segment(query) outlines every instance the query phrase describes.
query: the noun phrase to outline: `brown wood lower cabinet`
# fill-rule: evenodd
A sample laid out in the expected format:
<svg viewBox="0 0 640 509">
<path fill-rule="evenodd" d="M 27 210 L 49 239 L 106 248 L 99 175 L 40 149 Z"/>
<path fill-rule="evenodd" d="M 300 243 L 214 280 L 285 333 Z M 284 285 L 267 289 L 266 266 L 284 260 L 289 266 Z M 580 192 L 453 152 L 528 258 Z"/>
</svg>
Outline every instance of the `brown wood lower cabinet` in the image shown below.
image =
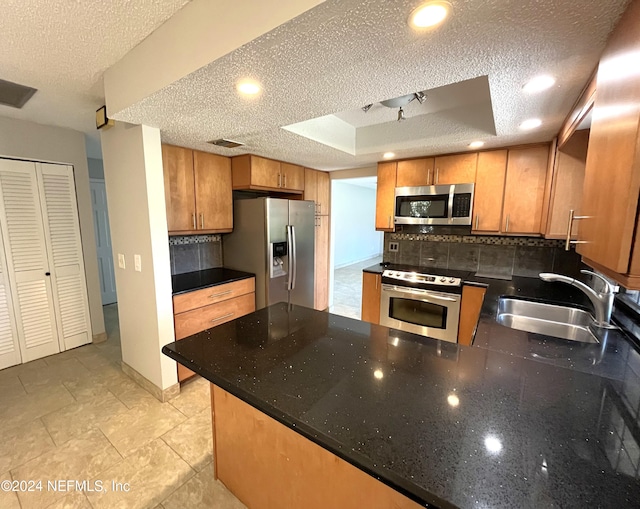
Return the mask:
<svg viewBox="0 0 640 509">
<path fill-rule="evenodd" d="M 255 509 L 294 508 L 317 509 L 333 508 L 350 509 L 417 509 L 421 506 L 342 459 L 215 385 L 211 384 L 212 410 L 215 416 L 213 421 L 214 465 L 215 476 L 246 506 Z"/>
<path fill-rule="evenodd" d="M 176 340 L 180 340 L 197 333 L 227 322 L 255 311 L 255 278 L 251 278 L 173 296 L 175 335 Z M 180 383 L 195 373 L 178 363 L 178 379 Z"/>
<path fill-rule="evenodd" d="M 362 308 L 361 319 L 371 323 L 378 324 L 380 316 L 381 282 L 381 274 L 363 272 L 362 303 Z"/>
<path fill-rule="evenodd" d="M 486 287 L 481 287 L 466 285 L 463 286 L 461 304 L 460 319 L 458 333 L 458 343 L 462 345 L 471 345 L 473 338 L 479 319 L 481 309 L 486 291 Z"/>
</svg>

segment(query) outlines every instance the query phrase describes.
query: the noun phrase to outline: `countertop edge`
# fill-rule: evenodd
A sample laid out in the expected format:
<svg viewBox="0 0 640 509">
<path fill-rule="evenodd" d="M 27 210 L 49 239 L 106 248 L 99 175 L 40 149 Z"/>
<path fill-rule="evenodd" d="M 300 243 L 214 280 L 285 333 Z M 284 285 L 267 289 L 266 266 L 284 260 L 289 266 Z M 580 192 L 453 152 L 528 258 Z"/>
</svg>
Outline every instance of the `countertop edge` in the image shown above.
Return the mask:
<svg viewBox="0 0 640 509">
<path fill-rule="evenodd" d="M 191 288 L 177 291 L 172 291 L 172 296 L 174 296 L 200 290 L 234 282 L 255 277 L 255 275 L 250 273 L 245 274 L 247 275 L 240 275 L 226 279 L 222 281 L 211 283 L 198 285 Z"/>
<path fill-rule="evenodd" d="M 421 496 L 412 492 L 389 477 L 376 472 L 371 466 L 350 457 L 339 447 L 334 444 L 335 440 L 329 437 L 324 437 L 326 441 L 320 440 L 310 427 L 305 424 L 294 419 L 294 425 L 287 421 L 284 414 L 280 413 L 268 403 L 253 397 L 222 378 L 208 372 L 203 375 L 204 370 L 194 363 L 181 356 L 164 346 L 161 350 L 163 354 L 190 369 L 211 383 L 218 386 L 222 389 L 283 425 L 367 474 L 424 507 L 430 507 L 435 506 L 441 509 L 459 509 L 455 505 L 428 492 Z M 416 487 L 420 492 L 425 490 Z"/>
</svg>

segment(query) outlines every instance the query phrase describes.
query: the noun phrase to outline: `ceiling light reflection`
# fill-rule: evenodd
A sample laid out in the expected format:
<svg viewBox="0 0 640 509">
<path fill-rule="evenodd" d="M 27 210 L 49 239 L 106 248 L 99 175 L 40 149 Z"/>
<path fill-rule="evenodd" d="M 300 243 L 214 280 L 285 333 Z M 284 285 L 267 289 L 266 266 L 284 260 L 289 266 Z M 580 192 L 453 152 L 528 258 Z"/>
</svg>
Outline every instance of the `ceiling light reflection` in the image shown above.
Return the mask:
<svg viewBox="0 0 640 509">
<path fill-rule="evenodd" d="M 454 394 L 450 394 L 447 398 L 447 401 L 449 405 L 453 407 L 457 407 L 458 406 L 460 402 L 458 396 Z"/>
<path fill-rule="evenodd" d="M 383 154 L 383 158 L 387 159 L 391 159 L 391 158 L 395 157 L 395 153 L 391 152 L 387 152 Z"/>
<path fill-rule="evenodd" d="M 383 378 L 384 377 L 384 373 L 380 369 L 376 369 L 374 372 L 374 377 L 379 380 Z"/>
<path fill-rule="evenodd" d="M 503 447 L 501 441 L 494 436 L 490 435 L 485 438 L 484 444 L 488 452 L 492 454 L 496 454 L 500 453 Z"/>
<path fill-rule="evenodd" d="M 469 144 L 470 149 L 471 148 L 479 148 L 485 145 L 483 141 L 474 141 Z"/>
</svg>

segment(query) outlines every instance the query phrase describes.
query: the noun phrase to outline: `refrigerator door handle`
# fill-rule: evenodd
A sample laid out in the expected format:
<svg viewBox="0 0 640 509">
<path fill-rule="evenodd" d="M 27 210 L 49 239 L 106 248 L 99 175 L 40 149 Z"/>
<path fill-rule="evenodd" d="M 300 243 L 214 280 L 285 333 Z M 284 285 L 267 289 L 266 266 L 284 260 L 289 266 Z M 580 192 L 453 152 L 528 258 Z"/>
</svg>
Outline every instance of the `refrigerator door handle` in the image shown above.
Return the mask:
<svg viewBox="0 0 640 509">
<path fill-rule="evenodd" d="M 293 270 L 293 274 L 291 288 L 292 290 L 295 289 L 297 274 L 297 260 L 296 243 L 295 226 L 290 226 L 292 235 L 292 240 Z"/>
<path fill-rule="evenodd" d="M 292 245 L 293 241 L 292 232 L 292 226 L 288 225 L 286 226 L 287 236 L 287 249 L 289 260 L 288 266 L 287 285 L 287 289 L 288 291 L 292 290 L 293 276 L 293 250 Z"/>
</svg>

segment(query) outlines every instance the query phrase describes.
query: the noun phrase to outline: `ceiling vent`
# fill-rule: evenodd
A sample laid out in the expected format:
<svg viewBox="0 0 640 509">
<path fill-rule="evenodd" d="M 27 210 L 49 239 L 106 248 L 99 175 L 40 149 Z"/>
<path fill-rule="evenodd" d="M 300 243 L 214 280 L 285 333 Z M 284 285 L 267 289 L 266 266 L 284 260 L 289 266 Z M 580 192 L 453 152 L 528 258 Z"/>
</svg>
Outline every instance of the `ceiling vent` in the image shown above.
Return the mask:
<svg viewBox="0 0 640 509">
<path fill-rule="evenodd" d="M 29 99 L 36 93 L 37 89 L 0 79 L 0 104 L 20 109 L 24 106 Z"/>
<path fill-rule="evenodd" d="M 245 144 L 226 139 L 222 138 L 215 140 L 207 142 L 209 143 L 216 146 L 227 148 L 234 148 L 242 146 Z"/>
</svg>

